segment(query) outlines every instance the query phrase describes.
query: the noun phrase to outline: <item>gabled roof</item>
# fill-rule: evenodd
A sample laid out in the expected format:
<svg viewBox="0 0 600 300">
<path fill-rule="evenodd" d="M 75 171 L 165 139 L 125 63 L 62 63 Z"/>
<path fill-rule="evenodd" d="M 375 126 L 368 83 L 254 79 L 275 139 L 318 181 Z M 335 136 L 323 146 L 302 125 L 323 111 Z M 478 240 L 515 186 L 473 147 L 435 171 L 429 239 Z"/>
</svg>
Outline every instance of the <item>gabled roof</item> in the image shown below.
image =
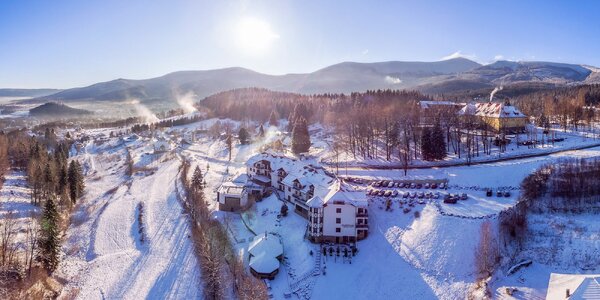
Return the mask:
<svg viewBox="0 0 600 300">
<path fill-rule="evenodd" d="M 511 105 L 506 103 L 492 102 L 486 102 L 484 103 L 475 103 L 475 115 L 484 117 L 507 118 L 522 118 L 526 117 L 519 109 Z M 470 114 L 472 112 L 472 108 L 468 108 Z"/>
<path fill-rule="evenodd" d="M 568 289 L 571 295 L 568 299 L 570 300 L 591 299 L 600 299 L 600 274 L 591 275 L 593 274 L 561 274 L 551 273 L 546 299 L 551 300 L 566 299 L 566 290 Z"/>
<path fill-rule="evenodd" d="M 315 196 L 313 197 L 307 201 L 307 205 L 312 208 L 318 208 L 323 207 L 324 201 L 320 196 Z"/>
<path fill-rule="evenodd" d="M 328 175 L 322 167 L 314 166 L 304 161 L 299 160 L 292 157 L 267 153 L 263 153 L 252 156 L 247 162 L 247 166 L 253 166 L 257 161 L 266 160 L 270 162 L 272 170 L 284 169 L 287 174 L 286 176 L 282 181 L 284 185 L 293 186 L 294 181 L 298 180 L 303 187 L 303 191 L 308 189 L 309 185 L 313 185 L 315 189 L 315 195 L 320 195 L 323 197 L 327 194 L 330 185 L 334 182 L 334 178 Z"/>
<path fill-rule="evenodd" d="M 428 109 L 434 107 L 441 107 L 445 106 L 454 107 L 462 105 L 459 103 L 448 101 L 437 101 L 423 100 L 419 102 L 421 109 Z"/>
<path fill-rule="evenodd" d="M 573 300 L 586 299 L 600 299 L 600 277 L 595 277 L 591 278 L 585 278 L 583 281 L 572 294 L 572 295 L 569 299 Z"/>
<path fill-rule="evenodd" d="M 358 207 L 368 207 L 368 202 L 366 197 L 365 197 L 363 192 L 353 190 L 352 188 L 345 185 L 339 181 L 336 181 L 330 188 L 328 192 L 323 199 L 318 196 L 309 199 L 308 204 L 309 206 L 314 208 L 321 207 L 325 204 L 333 201 L 337 202 L 341 202 Z"/>
</svg>

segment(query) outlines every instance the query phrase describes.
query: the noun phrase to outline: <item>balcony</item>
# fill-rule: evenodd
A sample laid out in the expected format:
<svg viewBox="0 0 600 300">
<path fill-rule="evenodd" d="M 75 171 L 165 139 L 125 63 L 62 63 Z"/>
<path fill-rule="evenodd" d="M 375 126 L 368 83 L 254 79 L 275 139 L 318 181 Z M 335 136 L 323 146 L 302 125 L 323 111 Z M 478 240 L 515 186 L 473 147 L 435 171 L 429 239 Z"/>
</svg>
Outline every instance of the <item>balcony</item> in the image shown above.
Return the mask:
<svg viewBox="0 0 600 300">
<path fill-rule="evenodd" d="M 368 229 L 368 224 L 357 224 L 356 227 L 358 229 Z"/>
<path fill-rule="evenodd" d="M 356 215 L 357 219 L 359 217 L 368 217 L 368 213 L 367 212 L 363 212 L 361 213 L 357 213 Z"/>
</svg>

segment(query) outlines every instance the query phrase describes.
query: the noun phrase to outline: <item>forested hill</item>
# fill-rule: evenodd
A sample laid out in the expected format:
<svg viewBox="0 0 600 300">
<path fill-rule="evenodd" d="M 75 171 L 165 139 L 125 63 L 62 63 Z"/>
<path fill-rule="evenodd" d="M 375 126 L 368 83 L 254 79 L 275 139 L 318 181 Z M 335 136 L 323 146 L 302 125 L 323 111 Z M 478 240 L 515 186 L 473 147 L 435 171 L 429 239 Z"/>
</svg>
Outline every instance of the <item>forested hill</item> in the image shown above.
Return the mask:
<svg viewBox="0 0 600 300">
<path fill-rule="evenodd" d="M 54 102 L 49 102 L 34 108 L 29 111 L 30 115 L 36 117 L 54 117 L 58 118 L 63 117 L 75 117 L 88 115 L 92 113 L 92 112 L 86 110 L 73 108 L 63 104 Z"/>
<path fill-rule="evenodd" d="M 201 100 L 197 105 L 199 109 L 206 110 L 215 117 L 228 118 L 236 120 L 252 120 L 264 122 L 270 119 L 272 113 L 278 119 L 287 119 L 299 103 L 306 112 L 305 116 L 309 122 L 331 122 L 336 119 L 343 118 L 344 112 L 368 110 L 380 111 L 381 117 L 397 109 L 409 109 L 419 101 L 429 99 L 429 97 L 416 91 L 380 90 L 360 93 L 342 94 L 330 93 L 310 95 L 282 92 L 278 92 L 260 88 L 242 88 L 218 93 Z"/>
</svg>

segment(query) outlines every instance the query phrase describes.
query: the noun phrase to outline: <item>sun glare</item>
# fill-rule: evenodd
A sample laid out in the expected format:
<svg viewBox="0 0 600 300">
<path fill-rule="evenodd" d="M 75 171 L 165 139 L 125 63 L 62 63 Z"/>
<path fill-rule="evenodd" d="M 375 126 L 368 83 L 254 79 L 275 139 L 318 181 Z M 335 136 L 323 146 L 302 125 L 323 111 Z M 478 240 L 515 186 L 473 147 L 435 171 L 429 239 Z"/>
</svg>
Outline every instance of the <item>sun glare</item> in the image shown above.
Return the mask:
<svg viewBox="0 0 600 300">
<path fill-rule="evenodd" d="M 243 51 L 249 54 L 261 54 L 266 52 L 270 47 L 273 41 L 279 38 L 279 35 L 272 31 L 270 24 L 263 20 L 255 18 L 247 17 L 240 20 L 237 25 L 235 35 L 237 46 Z"/>
</svg>

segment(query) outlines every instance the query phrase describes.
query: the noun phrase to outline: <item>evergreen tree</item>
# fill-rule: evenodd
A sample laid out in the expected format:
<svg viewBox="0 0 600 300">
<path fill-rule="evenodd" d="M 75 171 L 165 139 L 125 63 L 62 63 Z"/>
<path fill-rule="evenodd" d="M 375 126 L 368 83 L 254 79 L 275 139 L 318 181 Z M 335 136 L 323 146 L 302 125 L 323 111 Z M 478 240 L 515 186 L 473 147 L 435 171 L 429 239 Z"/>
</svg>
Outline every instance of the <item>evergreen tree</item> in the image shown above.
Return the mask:
<svg viewBox="0 0 600 300">
<path fill-rule="evenodd" d="M 249 135 L 247 131 L 244 127 L 240 127 L 238 134 L 238 139 L 239 137 L 240 144 L 245 145 L 249 143 Z"/>
<path fill-rule="evenodd" d="M 277 127 L 278 125 L 278 119 L 276 115 L 276 112 L 273 110 L 270 115 L 269 118 L 269 125 Z"/>
<path fill-rule="evenodd" d="M 258 131 L 258 135 L 260 138 L 264 138 L 265 137 L 265 133 L 263 125 L 261 124 Z"/>
<path fill-rule="evenodd" d="M 436 122 L 433 129 L 431 133 L 431 137 L 432 145 L 431 144 L 434 159 L 441 160 L 445 158 L 447 154 L 446 149 L 446 142 L 443 130 L 439 122 Z"/>
<path fill-rule="evenodd" d="M 51 272 L 54 271 L 58 264 L 59 260 L 59 250 L 60 246 L 59 231 L 59 217 L 56 205 L 53 197 L 47 198 L 40 224 L 41 228 L 40 237 L 38 242 L 40 251 L 40 257 L 43 264 L 46 269 Z"/>
<path fill-rule="evenodd" d="M 292 152 L 296 154 L 304 153 L 309 151 L 311 143 L 306 119 L 300 118 L 296 123 L 292 132 Z"/>
<path fill-rule="evenodd" d="M 53 170 L 49 160 L 48 159 L 45 166 L 42 180 L 43 180 L 44 195 L 47 196 L 55 192 L 55 179 Z"/>
<path fill-rule="evenodd" d="M 431 131 L 429 127 L 424 127 L 421 133 L 421 148 L 422 158 L 425 160 L 431 160 L 433 159 L 432 154 L 432 149 L 431 144 L 432 146 L 431 135 Z"/>
<path fill-rule="evenodd" d="M 69 194 L 72 202 L 76 203 L 77 200 L 83 193 L 84 188 L 83 175 L 81 168 L 77 160 L 72 160 L 69 166 L 68 173 Z"/>
<path fill-rule="evenodd" d="M 66 165 L 62 165 L 59 170 L 58 178 L 57 193 L 57 194 L 61 195 L 66 192 L 69 183 L 68 176 L 67 166 Z"/>
<path fill-rule="evenodd" d="M 192 178 L 192 188 L 195 189 L 202 189 L 204 188 L 204 184 L 203 175 L 199 166 L 196 166 Z"/>
</svg>

